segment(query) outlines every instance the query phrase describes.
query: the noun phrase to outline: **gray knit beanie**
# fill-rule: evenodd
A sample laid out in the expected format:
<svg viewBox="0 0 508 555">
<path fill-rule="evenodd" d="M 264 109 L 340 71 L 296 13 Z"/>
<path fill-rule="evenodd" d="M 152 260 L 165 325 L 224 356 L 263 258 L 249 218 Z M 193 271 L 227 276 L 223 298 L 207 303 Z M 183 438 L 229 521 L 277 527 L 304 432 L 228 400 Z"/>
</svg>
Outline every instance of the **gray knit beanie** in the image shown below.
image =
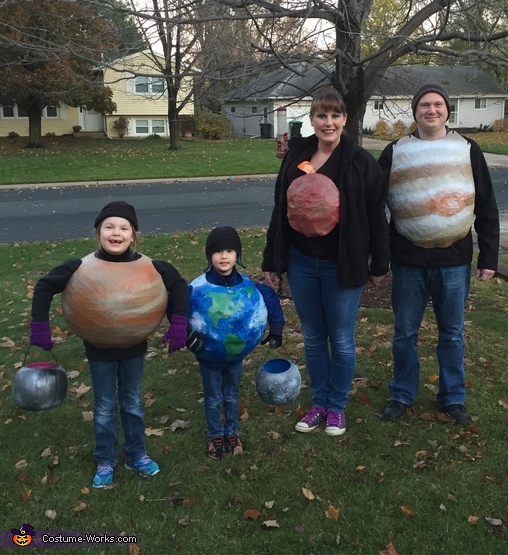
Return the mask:
<svg viewBox="0 0 508 555">
<path fill-rule="evenodd" d="M 416 109 L 420 100 L 425 94 L 430 93 L 436 93 L 440 95 L 444 99 L 447 109 L 448 114 L 447 121 L 450 114 L 450 105 L 448 93 L 446 91 L 440 84 L 434 82 L 430 82 L 423 85 L 417 90 L 412 99 L 411 104 L 412 111 L 414 117 L 415 115 Z"/>
</svg>

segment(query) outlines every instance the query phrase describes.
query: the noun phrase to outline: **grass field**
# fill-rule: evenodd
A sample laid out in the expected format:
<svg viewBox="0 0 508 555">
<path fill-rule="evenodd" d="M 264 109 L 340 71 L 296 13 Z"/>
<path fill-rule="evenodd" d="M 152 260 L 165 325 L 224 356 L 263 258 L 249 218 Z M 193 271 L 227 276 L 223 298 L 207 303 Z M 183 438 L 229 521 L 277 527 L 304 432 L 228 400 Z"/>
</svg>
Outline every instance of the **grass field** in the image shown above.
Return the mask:
<svg viewBox="0 0 508 555">
<path fill-rule="evenodd" d="M 44 137 L 45 149 L 24 149 L 27 138 L 0 138 L 0 186 L 9 184 L 123 180 L 166 178 L 233 176 L 277 173 L 281 162 L 276 156 L 275 140 L 233 138 L 222 141 L 208 141 L 189 139 L 181 139 L 182 150 L 169 152 L 167 140 L 137 139 L 106 140 L 82 139 L 71 137 Z M 486 152 L 508 154 L 508 133 L 479 133 L 472 136 Z M 381 150 L 371 151 L 378 158 Z"/>
<path fill-rule="evenodd" d="M 70 374 L 68 397 L 60 407 L 46 412 L 25 412 L 13 405 L 10 381 L 27 356 L 31 292 L 38 278 L 66 258 L 81 257 L 95 249 L 92 240 L 0 245 L 0 320 L 3 326 L 0 347 L 0 484 L 1 488 L 0 529 L 7 531 L 28 522 L 34 529 L 107 531 L 135 535 L 138 543 L 109 549 L 101 546 L 82 549 L 24 549 L 25 553 L 52 554 L 199 555 L 223 551 L 253 555 L 473 555 L 500 555 L 506 552 L 508 515 L 507 439 L 508 385 L 506 378 L 508 284 L 501 280 L 473 283 L 466 316 L 467 404 L 474 421 L 466 430 L 452 424 L 436 409 L 437 365 L 435 358 L 436 324 L 430 311 L 425 317 L 420 336 L 421 391 L 411 413 L 398 423 L 382 422 L 378 416 L 387 400 L 391 368 L 392 313 L 386 309 L 361 308 L 358 320 L 356 378 L 347 409 L 348 429 L 342 437 L 328 437 L 321 431 L 298 435 L 293 425 L 310 406 L 308 379 L 303 359 L 301 331 L 290 299 L 282 302 L 287 321 L 280 356 L 287 356 L 299 365 L 304 386 L 297 400 L 279 409 L 263 404 L 255 392 L 255 373 L 269 353 L 261 346 L 246 360 L 242 379 L 240 425 L 246 452 L 217 461 L 205 457 L 205 429 L 200 378 L 193 355 L 185 351 L 169 355 L 161 343 L 164 325 L 152 336 L 146 362 L 143 389 L 149 453 L 161 466 L 161 474 L 146 480 L 118 466 L 113 490 L 95 490 L 90 486 L 93 475 L 92 392 L 81 340 L 69 334 L 56 297 L 51 318 L 57 360 Z M 140 250 L 155 259 L 170 260 L 188 280 L 201 273 L 204 263 L 203 247 L 205 232 L 144 237 Z M 266 230 L 240 230 L 248 273 L 256 278 Z M 27 360 L 51 360 L 51 355 L 32 347 Z"/>
</svg>

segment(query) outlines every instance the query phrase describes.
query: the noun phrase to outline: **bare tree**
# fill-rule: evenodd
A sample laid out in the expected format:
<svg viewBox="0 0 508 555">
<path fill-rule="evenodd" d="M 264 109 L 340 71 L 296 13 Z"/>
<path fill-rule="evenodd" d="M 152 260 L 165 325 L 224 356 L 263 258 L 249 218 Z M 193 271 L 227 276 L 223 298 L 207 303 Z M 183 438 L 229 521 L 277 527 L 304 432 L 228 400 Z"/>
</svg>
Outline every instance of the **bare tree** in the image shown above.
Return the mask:
<svg viewBox="0 0 508 555">
<path fill-rule="evenodd" d="M 101 17 L 93 6 L 85 1 L 73 2 L 62 0 L 40 0 L 33 2 L 26 0 L 4 1 L 0 5 L 0 103 L 6 105 L 16 105 L 27 114 L 29 121 L 29 147 L 42 147 L 41 126 L 42 110 L 46 107 L 65 103 L 72 106 L 80 106 L 106 113 L 116 108 L 111 99 L 111 90 L 103 86 L 94 69 L 101 62 L 103 53 L 116 46 L 116 38 L 107 22 Z"/>
</svg>

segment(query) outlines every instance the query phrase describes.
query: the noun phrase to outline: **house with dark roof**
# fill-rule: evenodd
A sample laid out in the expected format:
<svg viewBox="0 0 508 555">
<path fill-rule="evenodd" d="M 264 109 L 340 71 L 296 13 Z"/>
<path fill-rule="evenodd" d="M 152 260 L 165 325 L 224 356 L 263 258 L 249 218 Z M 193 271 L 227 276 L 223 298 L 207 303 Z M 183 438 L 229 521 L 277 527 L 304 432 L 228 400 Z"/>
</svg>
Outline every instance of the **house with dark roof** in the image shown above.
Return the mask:
<svg viewBox="0 0 508 555">
<path fill-rule="evenodd" d="M 396 65 L 388 68 L 375 93 L 368 102 L 363 122 L 363 129 L 374 129 L 378 121 L 382 120 L 391 125 L 400 120 L 408 126 L 413 122 L 411 99 L 415 91 L 423 84 L 430 81 L 441 83 L 449 93 L 451 111 L 448 126 L 458 129 L 480 128 L 490 126 L 496 121 L 505 117 L 508 93 L 496 80 L 483 70 L 472 66 L 434 66 Z M 287 121 L 291 123 L 299 122 L 298 128 L 304 137 L 313 133 L 308 116 L 313 91 L 330 84 L 329 80 L 319 68 L 300 63 L 287 68 L 280 68 L 234 90 L 222 97 L 224 112 L 231 122 L 233 135 L 259 136 L 261 132 L 269 132 L 270 137 L 277 137 L 277 109 L 285 106 Z"/>
</svg>

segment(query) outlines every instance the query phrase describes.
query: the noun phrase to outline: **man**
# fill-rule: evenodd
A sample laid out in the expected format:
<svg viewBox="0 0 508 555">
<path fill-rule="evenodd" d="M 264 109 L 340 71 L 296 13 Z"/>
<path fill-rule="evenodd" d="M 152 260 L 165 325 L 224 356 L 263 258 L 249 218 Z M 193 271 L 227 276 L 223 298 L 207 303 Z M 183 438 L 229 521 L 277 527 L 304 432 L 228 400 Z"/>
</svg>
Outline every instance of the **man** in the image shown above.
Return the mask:
<svg viewBox="0 0 508 555">
<path fill-rule="evenodd" d="M 439 368 L 438 406 L 458 424 L 467 425 L 471 419 L 465 407 L 464 334 L 464 307 L 469 291 L 473 245 L 471 229 L 473 222 L 478 238 L 479 254 L 475 279 L 486 281 L 491 278 L 497 269 L 499 246 L 499 215 L 488 167 L 479 146 L 473 141 L 449 129 L 446 124 L 450 114 L 449 95 L 439 83 L 426 83 L 415 93 L 411 104 L 417 127 L 414 133 L 390 144 L 384 150 L 378 161 L 389 181 L 388 204 L 391 213 L 390 238 L 392 281 L 392 302 L 395 319 L 393 341 L 393 378 L 389 386 L 391 398 L 383 413 L 384 420 L 394 421 L 402 417 L 417 397 L 419 382 L 418 332 L 428 300 L 431 298 L 438 327 L 437 357 Z"/>
</svg>

